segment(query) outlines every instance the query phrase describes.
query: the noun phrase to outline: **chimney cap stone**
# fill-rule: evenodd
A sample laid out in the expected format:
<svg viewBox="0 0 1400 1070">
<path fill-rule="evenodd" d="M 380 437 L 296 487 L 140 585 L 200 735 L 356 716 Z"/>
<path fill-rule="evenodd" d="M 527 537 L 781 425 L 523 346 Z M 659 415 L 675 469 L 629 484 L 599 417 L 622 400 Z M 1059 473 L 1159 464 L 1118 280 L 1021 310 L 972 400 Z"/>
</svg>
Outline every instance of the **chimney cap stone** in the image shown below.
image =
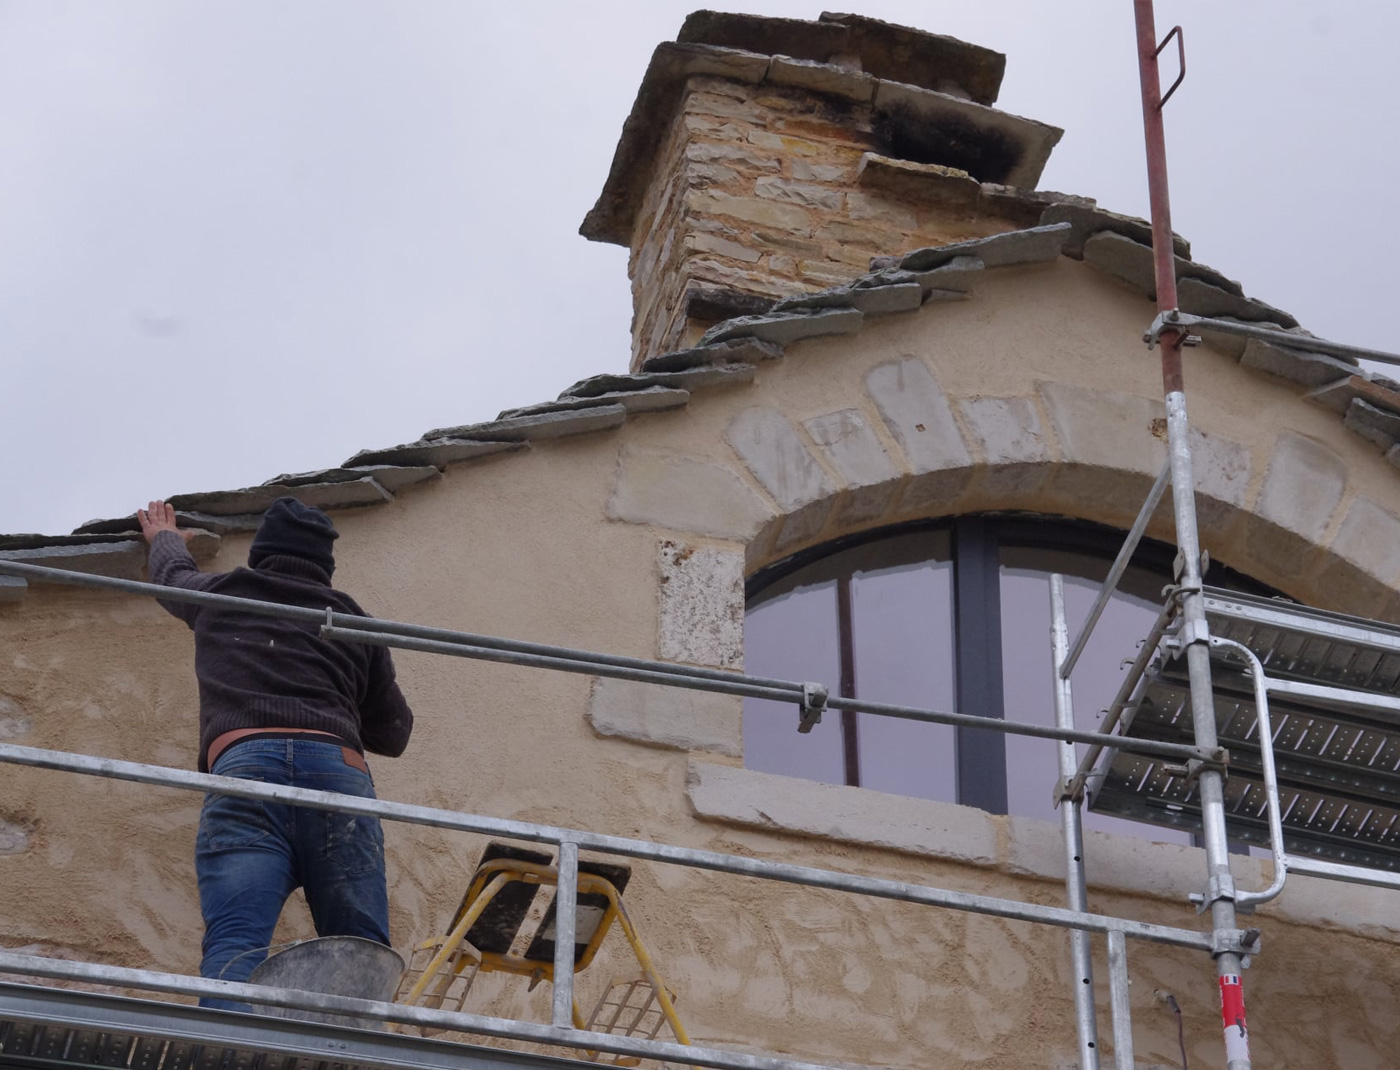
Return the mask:
<svg viewBox="0 0 1400 1070">
<path fill-rule="evenodd" d="M 815 21 L 700 10 L 687 17 L 677 37 L 678 42 L 709 45 L 845 66 L 858 57 L 860 69 L 876 77 L 960 96 L 984 105 L 995 104 L 1004 73 L 1006 55 L 960 40 L 859 15 L 825 12 Z"/>
</svg>

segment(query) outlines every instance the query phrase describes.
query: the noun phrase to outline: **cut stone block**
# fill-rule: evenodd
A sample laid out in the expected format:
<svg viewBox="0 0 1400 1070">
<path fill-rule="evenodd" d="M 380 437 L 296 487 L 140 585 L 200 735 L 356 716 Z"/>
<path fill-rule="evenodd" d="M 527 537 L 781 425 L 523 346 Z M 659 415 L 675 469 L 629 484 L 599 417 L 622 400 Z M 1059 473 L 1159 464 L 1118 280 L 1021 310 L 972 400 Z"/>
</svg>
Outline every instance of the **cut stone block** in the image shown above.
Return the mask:
<svg viewBox="0 0 1400 1070">
<path fill-rule="evenodd" d="M 866 388 L 888 430 L 902 448 L 912 471 L 922 473 L 969 465 L 970 456 L 954 418 L 947 398 L 926 364 L 916 358 L 877 366 L 866 376 Z"/>
<path fill-rule="evenodd" d="M 975 256 L 988 268 L 1052 261 L 1057 258 L 1071 230 L 1070 223 L 1064 222 L 998 234 L 989 237 L 916 250 L 900 258 L 899 267 L 912 272 L 924 272 L 948 263 L 961 256 Z"/>
<path fill-rule="evenodd" d="M 744 461 L 756 480 L 767 490 L 784 512 L 790 512 L 802 506 L 835 495 L 836 486 L 807 448 L 788 419 L 776 409 L 754 408 L 739 413 L 726 429 L 726 439 Z"/>
<path fill-rule="evenodd" d="M 873 97 L 878 79 L 864 72 L 832 64 L 774 55 L 765 79 L 772 84 L 791 86 L 858 102 L 869 102 Z"/>
<path fill-rule="evenodd" d="M 1400 416 L 1370 404 L 1358 396 L 1352 400 L 1348 408 L 1344 421 L 1346 427 L 1384 450 L 1388 450 L 1400 437 Z"/>
<path fill-rule="evenodd" d="M 1207 497 L 1235 507 L 1244 507 L 1252 470 L 1252 456 L 1250 450 L 1240 443 L 1192 427 L 1189 436 L 1198 497 Z M 1207 505 L 1201 504 L 1197 507 L 1204 510 Z"/>
<path fill-rule="evenodd" d="M 845 409 L 808 420 L 803 424 L 808 433 L 848 486 L 839 506 L 839 519 L 846 524 L 872 520 L 884 514 L 892 504 L 902 473 L 862 414 L 858 409 Z"/>
<path fill-rule="evenodd" d="M 31 733 L 33 728 L 33 721 L 25 715 L 19 703 L 8 697 L 0 695 L 0 740 L 13 740 L 21 738 Z M 4 577 L 11 580 L 15 577 Z"/>
<path fill-rule="evenodd" d="M 1347 473 L 1345 462 L 1329 448 L 1290 430 L 1279 434 L 1264 480 L 1255 510 L 1262 518 L 1313 543 L 1321 540 L 1346 489 Z"/>
<path fill-rule="evenodd" d="M 694 547 L 672 540 L 663 540 L 659 549 L 661 583 L 659 656 L 664 660 L 729 669 L 743 668 L 744 559 L 741 553 L 705 547 Z"/>
<path fill-rule="evenodd" d="M 23 853 L 29 847 L 29 833 L 19 825 L 4 819 L 0 819 L 0 855 L 9 855 Z"/>
<path fill-rule="evenodd" d="M 1061 129 L 942 93 L 893 81 L 881 81 L 877 86 L 872 104 L 878 116 L 907 127 L 910 136 L 919 136 L 927 140 L 944 139 L 951 144 L 976 145 L 980 142 L 995 142 L 1006 158 L 991 172 L 976 174 L 979 179 L 1028 188 L 1036 187 L 1051 150 L 1064 134 Z M 949 166 L 965 166 L 971 172 L 974 160 L 986 170 L 981 154 L 974 149 L 968 162 L 955 157 L 948 160 Z"/>
<path fill-rule="evenodd" d="M 606 393 L 586 398 L 566 397 L 555 401 L 503 411 L 498 418 L 504 420 L 555 412 L 566 412 L 612 404 L 620 404 L 631 414 L 670 410 L 685 406 L 691 397 L 689 391 L 668 387 L 650 387 L 638 391 Z"/>
<path fill-rule="evenodd" d="M 1120 469 L 1156 477 L 1166 457 L 1165 443 L 1154 435 L 1154 429 L 1165 427 L 1165 407 L 1160 400 L 1115 391 L 1087 389 L 1063 383 L 1044 382 L 1040 384 L 1040 392 L 1050 419 L 1065 453 L 1065 460 L 1110 469 Z"/>
<path fill-rule="evenodd" d="M 1178 281 L 1178 305 L 1183 312 L 1206 317 L 1230 317 L 1249 322 L 1270 322 L 1280 324 L 1285 328 L 1293 328 L 1299 326 L 1297 320 L 1289 314 L 1260 301 L 1234 294 L 1196 278 L 1185 278 Z"/>
<path fill-rule="evenodd" d="M 810 436 L 822 450 L 849 487 L 856 488 L 885 483 L 903 474 L 858 409 L 845 409 L 809 419 L 804 425 Z"/>
<path fill-rule="evenodd" d="M 392 495 L 370 476 L 357 479 L 341 482 L 292 486 L 275 484 L 230 491 L 208 492 L 173 496 L 167 501 L 179 511 L 208 513 L 214 516 L 264 512 L 278 497 L 292 496 L 304 504 L 328 510 L 379 504 L 392 499 Z"/>
<path fill-rule="evenodd" d="M 1083 249 L 1084 261 L 1130 284 L 1152 299 L 1156 296 L 1155 262 L 1152 248 L 1108 230 L 1093 235 L 1085 241 Z M 1177 256 L 1175 260 L 1175 270 L 1178 282 L 1190 278 L 1196 279 L 1243 299 L 1243 290 L 1239 283 L 1208 267 Z"/>
<path fill-rule="evenodd" d="M 280 485 L 293 487 L 321 483 L 347 482 L 368 477 L 372 478 L 391 493 L 396 493 L 405 487 L 440 477 L 440 472 L 435 466 L 427 465 L 408 466 L 388 465 L 368 465 L 363 466 L 335 468 L 312 472 L 280 475 L 267 481 L 264 486 Z"/>
<path fill-rule="evenodd" d="M 1318 387 L 1355 374 L 1357 370 L 1354 364 L 1333 356 L 1278 346 L 1258 339 L 1246 339 L 1240 361 L 1243 366 L 1266 372 L 1309 387 Z"/>
<path fill-rule="evenodd" d="M 1042 225 L 1065 222 L 1071 224 L 1071 230 L 1061 250 L 1066 255 L 1076 259 L 1083 259 L 1085 241 L 1092 235 L 1105 230 L 1114 232 L 1150 248 L 1152 244 L 1152 225 L 1145 220 L 1071 202 L 1062 202 L 1048 206 L 1039 218 Z M 1190 260 L 1190 244 L 1179 235 L 1173 234 L 1174 253 L 1178 257 Z"/>
<path fill-rule="evenodd" d="M 447 438 L 479 438 L 500 441 L 531 441 L 551 439 L 615 429 L 625 422 L 627 411 L 620 403 L 582 410 L 550 413 L 487 422 L 475 425 L 435 429 L 424 434 L 424 439 Z"/>
<path fill-rule="evenodd" d="M 91 573 L 111 577 L 140 580 L 146 560 L 145 541 L 133 540 L 50 546 L 32 549 L 14 550 L 0 550 L 0 559 L 58 569 Z"/>
<path fill-rule="evenodd" d="M 682 456 L 638 450 L 628 447 L 621 454 L 614 487 L 607 506 L 607 515 L 614 519 L 742 541 L 750 540 L 766 522 L 773 518 L 776 512 L 731 469 Z"/>
<path fill-rule="evenodd" d="M 755 370 L 752 364 L 729 364 L 722 366 L 705 366 L 683 371 L 659 372 L 631 375 L 602 374 L 582 380 L 566 389 L 559 397 L 590 397 L 612 392 L 628 392 L 655 386 L 671 387 L 693 391 L 700 389 L 745 385 L 753 381 Z"/>
<path fill-rule="evenodd" d="M 959 402 L 959 409 L 973 439 L 988 464 L 1001 465 L 1027 462 L 1038 463 L 1050 459 L 1037 408 L 1029 398 L 971 398 Z"/>
<path fill-rule="evenodd" d="M 915 279 L 923 290 L 930 293 L 934 291 L 966 293 L 971 291 L 972 287 L 982 273 L 984 266 L 980 258 L 968 256 L 959 256 L 938 267 L 925 271 L 914 272 Z"/>
<path fill-rule="evenodd" d="M 28 581 L 21 577 L 4 575 L 0 572 L 0 603 L 11 603 L 23 601 L 28 589 Z M 0 738 L 4 738 L 3 729 L 4 721 L 0 719 Z"/>
<path fill-rule="evenodd" d="M 651 357 L 642 363 L 642 373 L 678 372 L 707 367 L 757 363 L 761 361 L 781 359 L 784 350 L 779 346 L 753 338 L 743 338 L 706 346 L 701 346 Z"/>
<path fill-rule="evenodd" d="M 1400 519 L 1369 498 L 1358 495 L 1350 504 L 1330 548 L 1333 552 L 1342 556 L 1385 586 L 1392 586 L 1400 575 Z"/>
<path fill-rule="evenodd" d="M 432 465 L 438 468 L 498 453 L 526 449 L 528 444 L 521 442 L 491 441 L 470 439 L 441 438 L 429 440 L 425 439 L 385 449 L 361 451 L 344 462 L 347 468 L 380 464 L 395 464 L 407 466 Z"/>
<path fill-rule="evenodd" d="M 867 789 L 816 783 L 809 780 L 708 763 L 690 761 L 686 792 L 698 818 L 758 829 L 819 837 L 825 841 L 838 841 L 985 866 L 998 862 L 998 819 L 975 808 L 882 793 Z M 804 739 L 796 734 L 797 712 L 794 706 L 792 717 L 794 747 Z"/>
<path fill-rule="evenodd" d="M 707 751 L 737 758 L 742 755 L 742 703 L 737 697 L 607 678 L 598 678 L 594 684 L 588 714 L 588 722 L 599 735 L 673 749 Z"/>
<path fill-rule="evenodd" d="M 716 325 L 702 336 L 701 344 L 705 345 L 742 337 L 750 337 L 781 346 L 807 338 L 854 334 L 861 328 L 863 314 L 854 308 L 831 308 L 806 312 L 772 313 L 763 316 L 743 317 Z"/>
</svg>

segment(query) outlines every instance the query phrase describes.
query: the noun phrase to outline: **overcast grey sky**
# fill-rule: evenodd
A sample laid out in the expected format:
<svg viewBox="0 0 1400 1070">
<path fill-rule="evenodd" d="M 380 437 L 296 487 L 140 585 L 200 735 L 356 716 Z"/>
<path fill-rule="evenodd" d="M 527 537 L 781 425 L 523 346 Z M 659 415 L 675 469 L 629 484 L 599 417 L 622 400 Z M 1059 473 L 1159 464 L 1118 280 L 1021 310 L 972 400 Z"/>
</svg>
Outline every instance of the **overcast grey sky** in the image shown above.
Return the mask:
<svg viewBox="0 0 1400 1070">
<path fill-rule="evenodd" d="M 0 458 L 0 532 L 64 532 L 87 519 L 125 514 L 153 496 L 254 485 L 278 474 L 333 466 L 361 448 L 410 441 L 429 428 L 493 418 L 499 409 L 545 400 L 585 375 L 627 368 L 630 303 L 624 250 L 585 242 L 576 229 L 601 187 L 617 137 L 654 45 L 673 37 L 694 2 L 472 2 L 231 0 L 0 0 Z M 1247 293 L 1287 309 L 1316 334 L 1377 348 L 1400 349 L 1391 307 L 1400 284 L 1395 247 L 1397 5 L 1376 0 L 1157 0 L 1158 32 L 1184 24 L 1190 73 L 1167 112 L 1175 224 L 1201 260 L 1242 281 Z M 1009 56 L 999 107 L 1066 128 L 1041 186 L 1095 197 L 1107 208 L 1145 215 L 1147 204 L 1130 0 L 866 0 L 847 9 L 977 42 Z M 722 8 L 814 19 L 820 4 L 751 0 Z"/>
</svg>

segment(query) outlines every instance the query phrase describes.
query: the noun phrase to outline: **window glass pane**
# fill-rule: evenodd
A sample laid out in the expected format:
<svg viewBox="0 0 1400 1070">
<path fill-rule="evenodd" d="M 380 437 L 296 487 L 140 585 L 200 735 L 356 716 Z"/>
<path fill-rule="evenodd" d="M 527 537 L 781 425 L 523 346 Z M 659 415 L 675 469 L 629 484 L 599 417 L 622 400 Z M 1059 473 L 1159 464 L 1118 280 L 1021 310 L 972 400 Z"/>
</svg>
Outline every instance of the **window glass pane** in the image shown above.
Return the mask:
<svg viewBox="0 0 1400 1070">
<path fill-rule="evenodd" d="M 1003 680 L 1007 719 L 1054 725 L 1053 675 L 1050 639 L 1049 571 L 1061 571 L 1065 576 L 1066 616 L 1071 642 L 1084 621 L 1110 564 L 1105 560 L 1068 551 L 1005 547 L 1002 552 L 1001 589 Z M 1120 590 L 1109 603 L 1075 669 L 1072 681 L 1077 728 L 1096 728 L 1127 673 L 1122 661 L 1133 658 L 1161 608 L 1151 601 L 1126 592 L 1160 590 L 1162 579 L 1142 570 L 1130 569 Z M 1023 737 L 1007 736 L 1008 807 L 1011 813 L 1051 820 L 1059 820 L 1051 799 L 1058 770 L 1054 743 Z M 1085 811 L 1083 827 L 1175 843 L 1190 843 L 1189 834 Z"/>
<path fill-rule="evenodd" d="M 920 535 L 922 563 L 879 568 L 874 561 L 852 576 L 852 606 L 856 696 L 863 699 L 951 711 L 955 702 L 952 601 L 952 571 L 946 534 L 939 532 L 936 539 Z M 858 717 L 861 785 L 880 791 L 950 802 L 955 801 L 954 728 L 861 713 Z M 892 560 L 907 559 L 910 543 L 890 547 Z"/>
<path fill-rule="evenodd" d="M 839 675 L 836 586 L 831 580 L 812 586 L 802 587 L 766 601 L 747 611 L 745 623 L 745 672 L 795 681 L 823 682 L 836 692 Z M 835 784 L 845 783 L 840 714 L 829 710 L 809 734 L 797 733 L 798 709 L 797 704 L 748 698 L 744 700 L 744 762 L 748 768 Z"/>
</svg>

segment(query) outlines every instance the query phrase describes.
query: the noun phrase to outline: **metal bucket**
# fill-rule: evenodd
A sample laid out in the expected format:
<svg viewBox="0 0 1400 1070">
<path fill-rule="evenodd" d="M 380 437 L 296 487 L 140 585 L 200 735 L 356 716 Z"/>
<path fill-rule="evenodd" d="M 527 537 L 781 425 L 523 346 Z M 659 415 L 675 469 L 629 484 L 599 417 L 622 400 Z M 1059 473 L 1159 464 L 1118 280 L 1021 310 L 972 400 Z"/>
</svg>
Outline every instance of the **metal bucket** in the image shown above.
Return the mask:
<svg viewBox="0 0 1400 1070">
<path fill-rule="evenodd" d="M 392 1000 L 405 966 L 403 958 L 391 948 L 368 939 L 346 936 L 330 936 L 301 942 L 270 956 L 253 970 L 249 983 L 317 993 L 384 1001 Z M 384 1022 L 378 1019 L 262 1005 L 254 1008 L 260 1013 L 272 1016 L 368 1029 L 384 1029 Z"/>
</svg>

